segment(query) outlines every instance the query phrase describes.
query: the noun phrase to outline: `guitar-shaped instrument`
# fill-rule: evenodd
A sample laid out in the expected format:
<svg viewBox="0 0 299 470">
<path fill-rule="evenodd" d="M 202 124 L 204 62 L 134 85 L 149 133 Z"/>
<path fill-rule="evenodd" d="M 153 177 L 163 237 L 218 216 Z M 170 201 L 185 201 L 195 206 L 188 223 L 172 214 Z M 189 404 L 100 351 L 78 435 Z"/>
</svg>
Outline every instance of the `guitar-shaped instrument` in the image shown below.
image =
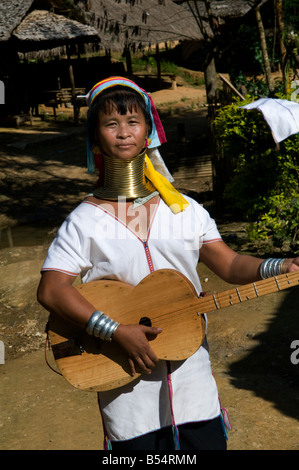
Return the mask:
<svg viewBox="0 0 299 470">
<path fill-rule="evenodd" d="M 76 289 L 97 308 L 121 324 L 143 324 L 162 328 L 163 332 L 152 341 L 151 347 L 161 360 L 182 361 L 194 354 L 201 345 L 205 335 L 206 322 L 203 314 L 257 298 L 270 293 L 288 288 L 299 284 L 299 271 L 274 277 L 253 283 L 237 287 L 218 293 L 199 297 L 190 281 L 182 274 L 174 270 L 162 269 L 154 272 L 146 277 L 135 287 L 122 282 L 110 280 L 99 280 L 77 286 Z M 67 381 L 76 388 L 87 391 L 103 391 L 124 386 L 137 378 L 130 375 L 128 361 L 122 350 L 116 343 L 103 341 L 87 334 L 81 329 L 53 313 L 49 315 L 48 331 L 54 358 L 59 369 Z"/>
</svg>

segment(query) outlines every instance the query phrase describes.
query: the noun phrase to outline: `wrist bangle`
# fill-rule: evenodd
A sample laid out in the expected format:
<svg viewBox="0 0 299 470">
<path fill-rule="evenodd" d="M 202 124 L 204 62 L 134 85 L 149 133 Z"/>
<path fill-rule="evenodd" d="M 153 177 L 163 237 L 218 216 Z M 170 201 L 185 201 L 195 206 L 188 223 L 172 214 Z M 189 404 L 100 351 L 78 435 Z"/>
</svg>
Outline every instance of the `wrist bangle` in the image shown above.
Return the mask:
<svg viewBox="0 0 299 470">
<path fill-rule="evenodd" d="M 86 329 L 87 333 L 101 339 L 101 340 L 110 341 L 113 334 L 116 330 L 119 325 L 120 324 L 107 316 L 101 311 L 95 311 L 90 318 L 87 324 Z"/>
<path fill-rule="evenodd" d="M 261 263 L 260 268 L 260 275 L 262 279 L 266 279 L 270 277 L 276 276 L 282 274 L 282 266 L 285 260 L 284 258 L 277 258 L 279 259 L 273 258 L 268 258 Z"/>
<path fill-rule="evenodd" d="M 100 317 L 104 314 L 102 311 L 96 310 L 91 316 L 89 320 L 85 329 L 86 331 L 89 335 L 93 335 L 93 331 L 96 324 Z"/>
</svg>

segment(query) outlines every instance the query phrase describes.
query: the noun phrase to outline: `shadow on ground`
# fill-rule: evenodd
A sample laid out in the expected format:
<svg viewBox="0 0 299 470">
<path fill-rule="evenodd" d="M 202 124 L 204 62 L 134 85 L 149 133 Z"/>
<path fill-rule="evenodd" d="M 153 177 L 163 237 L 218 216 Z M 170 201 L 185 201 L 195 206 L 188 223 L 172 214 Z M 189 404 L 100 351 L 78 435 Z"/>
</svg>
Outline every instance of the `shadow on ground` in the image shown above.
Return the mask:
<svg viewBox="0 0 299 470">
<path fill-rule="evenodd" d="M 299 287 L 294 287 L 289 290 L 283 301 L 273 316 L 269 321 L 267 330 L 257 334 L 253 339 L 259 343 L 245 357 L 232 363 L 229 368 L 229 373 L 232 378 L 231 382 L 236 388 L 253 391 L 255 395 L 265 400 L 274 404 L 275 408 L 287 416 L 297 419 L 299 419 L 299 396 L 298 392 L 299 384 L 299 365 L 293 364 L 291 360 L 291 355 L 294 350 L 291 347 L 291 343 L 295 340 L 299 340 L 298 314 L 299 296 Z"/>
</svg>

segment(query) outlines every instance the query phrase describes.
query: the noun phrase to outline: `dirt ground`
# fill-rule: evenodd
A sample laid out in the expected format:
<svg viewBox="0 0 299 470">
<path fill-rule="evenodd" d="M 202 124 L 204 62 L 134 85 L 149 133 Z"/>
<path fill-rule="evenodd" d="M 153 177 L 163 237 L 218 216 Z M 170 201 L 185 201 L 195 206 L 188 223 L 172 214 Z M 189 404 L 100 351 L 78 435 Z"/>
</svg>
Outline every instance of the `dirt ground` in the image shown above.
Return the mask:
<svg viewBox="0 0 299 470">
<path fill-rule="evenodd" d="M 76 126 L 68 121 L 60 120 L 55 123 L 50 120 L 41 122 L 36 120 L 32 127 L 27 124 L 18 129 L 2 128 L 0 136 L 0 190 L 1 218 L 0 263 L 1 273 L 0 296 L 0 339 L 5 345 L 5 361 L 0 366 L 0 450 L 102 450 L 102 431 L 100 415 L 97 408 L 96 394 L 78 391 L 48 367 L 45 361 L 45 326 L 48 315 L 36 301 L 36 290 L 40 276 L 39 272 L 48 247 L 64 217 L 93 187 L 95 177 L 87 174 L 85 166 L 85 148 L 84 125 Z M 232 427 L 228 442 L 228 450 L 299 450 L 299 444 L 299 366 L 291 363 L 291 342 L 299 339 L 298 318 L 299 289 L 293 288 L 209 314 L 209 342 L 212 365 L 222 404 L 228 411 Z M 205 94 L 203 90 L 179 86 L 176 90 L 164 90 L 153 93 L 153 98 L 161 111 L 168 138 L 163 155 L 170 169 L 175 172 L 180 166 L 180 158 L 192 150 L 193 154 L 207 155 Z M 223 215 L 219 219 L 219 227 L 225 240 L 238 251 L 261 255 L 261 251 L 247 241 L 243 222 L 227 220 Z M 199 263 L 199 272 L 205 292 L 220 292 L 230 287 Z M 203 181 L 201 198 L 207 207 L 214 209 L 204 192 L 208 182 Z M 186 135 L 184 141 L 178 137 L 177 129 L 180 122 L 185 123 Z M 46 351 L 49 362 L 55 368 L 51 351 Z M 70 111 L 62 108 L 61 112 L 64 116 Z"/>
</svg>

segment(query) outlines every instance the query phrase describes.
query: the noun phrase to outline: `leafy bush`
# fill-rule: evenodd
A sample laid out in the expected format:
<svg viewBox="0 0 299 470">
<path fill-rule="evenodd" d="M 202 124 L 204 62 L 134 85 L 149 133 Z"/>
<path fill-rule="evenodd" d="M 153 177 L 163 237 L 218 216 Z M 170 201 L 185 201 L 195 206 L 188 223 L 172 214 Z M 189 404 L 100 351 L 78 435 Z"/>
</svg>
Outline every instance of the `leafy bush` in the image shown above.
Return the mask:
<svg viewBox="0 0 299 470">
<path fill-rule="evenodd" d="M 218 143 L 218 154 L 229 162 L 232 172 L 228 177 L 223 196 L 226 204 L 237 213 L 242 215 L 249 222 L 248 229 L 251 239 L 271 239 L 274 246 L 282 248 L 287 244 L 294 253 L 299 253 L 299 135 L 294 135 L 279 144 L 279 148 L 277 148 L 269 128 L 260 112 L 253 110 L 244 110 L 239 107 L 252 101 L 252 97 L 245 101 L 238 101 L 219 110 L 215 123 L 216 138 Z"/>
<path fill-rule="evenodd" d="M 260 98 L 261 96 L 265 96 L 269 95 L 269 89 L 265 79 L 265 77 L 258 77 L 254 76 L 249 78 L 245 76 L 242 72 L 237 73 L 232 76 L 232 80 L 237 89 L 241 89 L 243 86 L 247 94 L 256 99 Z M 274 79 L 274 88 L 273 93 L 276 97 L 280 93 L 284 93 L 284 87 L 283 82 L 279 76 Z"/>
<path fill-rule="evenodd" d="M 143 55 L 142 57 L 133 56 L 132 59 L 132 64 L 134 68 L 135 71 L 139 72 L 144 71 L 148 71 L 152 69 L 154 73 L 155 72 L 157 67 L 157 62 L 155 57 L 151 55 L 145 56 L 147 55 Z M 174 74 L 174 75 L 178 73 L 178 67 L 172 62 L 167 61 L 165 60 L 161 60 L 160 63 L 161 72 L 163 73 Z"/>
</svg>

